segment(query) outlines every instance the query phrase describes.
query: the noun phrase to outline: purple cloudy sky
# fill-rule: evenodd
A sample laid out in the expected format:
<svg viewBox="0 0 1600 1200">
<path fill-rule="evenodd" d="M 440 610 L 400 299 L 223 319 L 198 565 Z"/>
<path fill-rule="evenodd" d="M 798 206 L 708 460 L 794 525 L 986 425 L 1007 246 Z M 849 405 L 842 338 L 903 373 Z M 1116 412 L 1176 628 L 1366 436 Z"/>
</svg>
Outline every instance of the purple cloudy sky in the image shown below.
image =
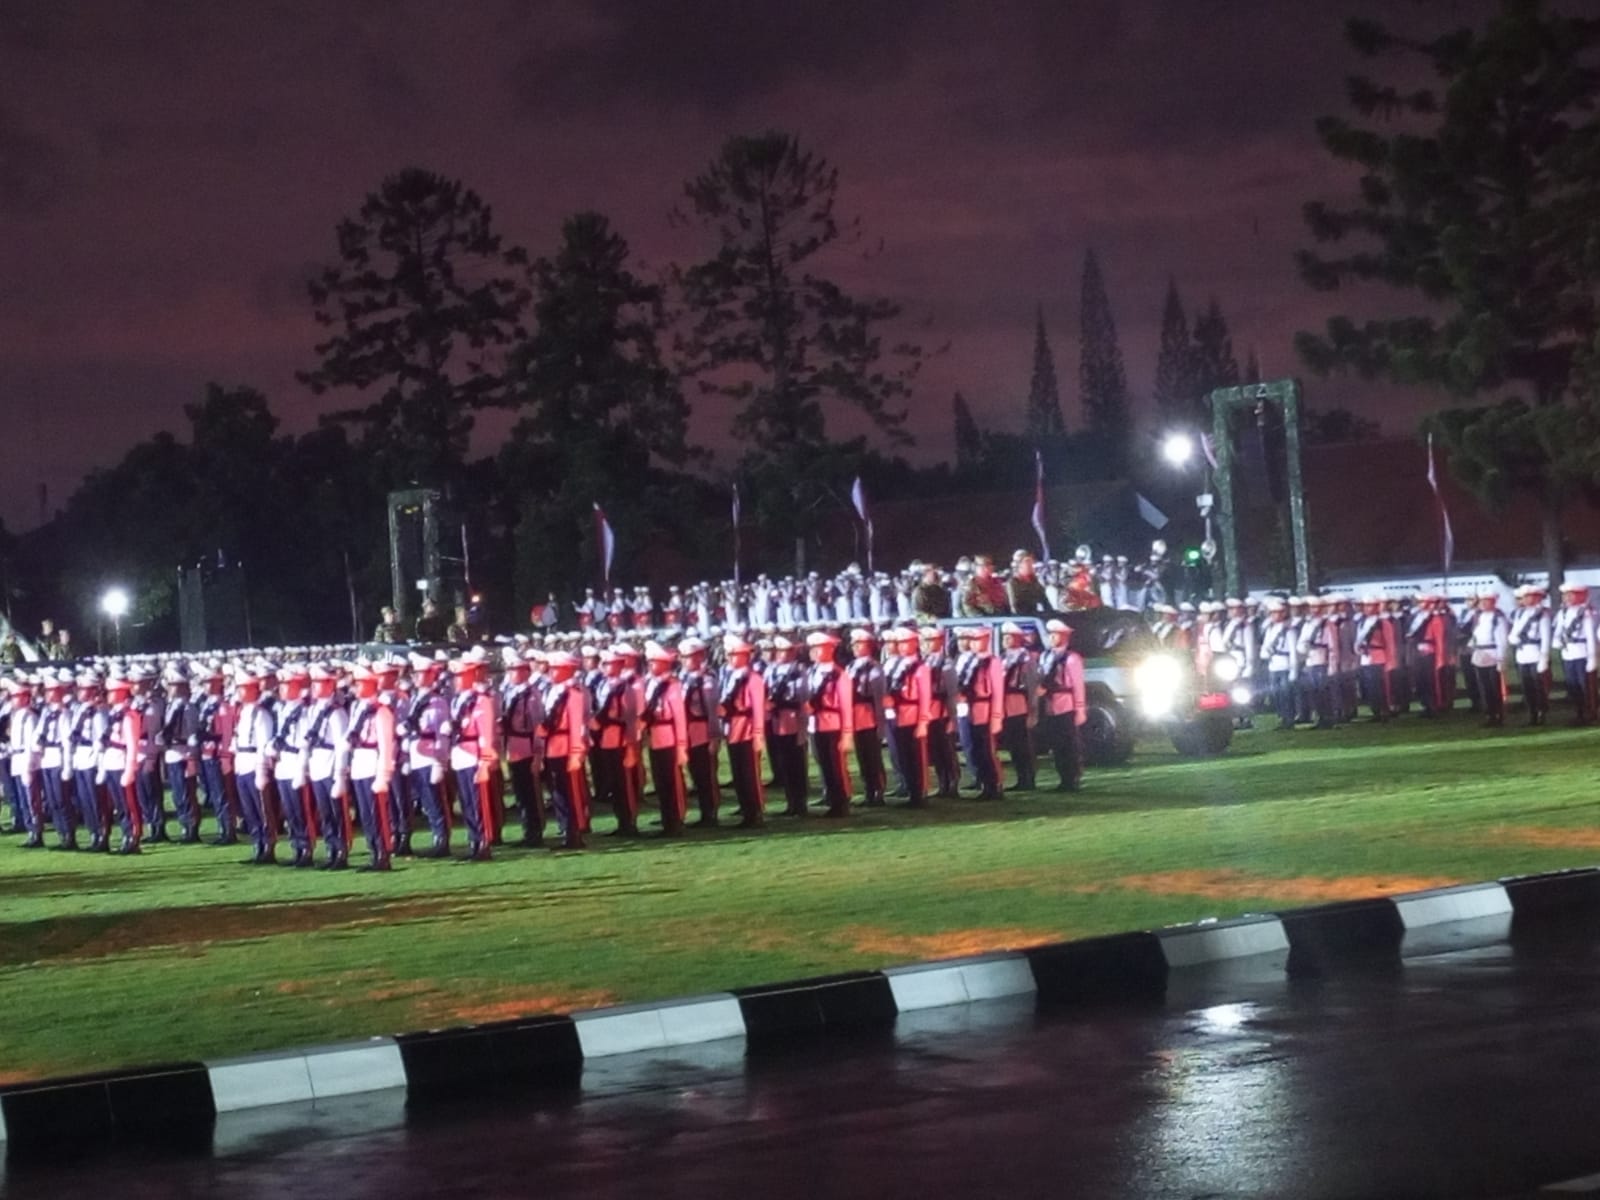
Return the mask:
<svg viewBox="0 0 1600 1200">
<path fill-rule="evenodd" d="M 1076 295 L 1083 250 L 1092 245 L 1103 260 L 1136 394 L 1149 390 L 1162 290 L 1172 273 L 1191 307 L 1215 292 L 1231 320 L 1240 357 L 1253 345 L 1268 375 L 1296 371 L 1289 339 L 1328 310 L 1293 272 L 1303 200 L 1344 192 L 1350 178 L 1318 149 L 1310 122 L 1342 106 L 1342 5 L 1283 0 L 794 0 L 682 0 L 678 2 L 311 0 L 7 0 L 0 18 L 0 286 L 0 515 L 14 530 L 37 521 L 40 483 L 58 505 L 88 468 L 114 461 L 132 441 L 181 424 L 181 408 L 210 379 L 260 386 L 292 429 L 310 425 L 322 405 L 293 382 L 316 336 L 301 281 L 333 252 L 333 227 L 385 173 L 413 163 L 462 178 L 493 205 L 504 234 L 539 254 L 551 247 L 562 216 L 587 206 L 608 211 L 647 265 L 697 255 L 705 243 L 666 219 L 681 186 L 730 132 L 793 129 L 840 167 L 843 211 L 861 216 L 876 255 L 841 254 L 834 269 L 857 286 L 899 298 L 949 351 L 926 371 L 913 422 L 919 460 L 948 455 L 950 392 L 964 390 L 984 423 L 1015 426 L 1028 380 L 1034 306 L 1045 306 L 1071 424 L 1077 421 Z M 1419 402 L 1348 383 L 1312 384 L 1312 404 L 1346 403 L 1408 430 Z M 1423 28 L 1458 23 L 1478 4 L 1373 5 L 1354 0 L 1357 10 L 1394 12 Z M 704 411 L 699 438 L 725 445 L 725 414 Z"/>
</svg>

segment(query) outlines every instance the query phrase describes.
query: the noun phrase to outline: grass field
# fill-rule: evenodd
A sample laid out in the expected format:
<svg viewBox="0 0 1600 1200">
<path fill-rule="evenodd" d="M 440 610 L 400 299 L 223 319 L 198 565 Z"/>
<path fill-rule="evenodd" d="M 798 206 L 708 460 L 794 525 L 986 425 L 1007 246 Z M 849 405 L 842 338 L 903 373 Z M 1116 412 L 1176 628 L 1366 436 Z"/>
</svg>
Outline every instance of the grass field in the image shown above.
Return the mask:
<svg viewBox="0 0 1600 1200">
<path fill-rule="evenodd" d="M 1223 760 L 1181 761 L 1162 743 L 1143 746 L 1133 768 L 1091 772 L 1082 795 L 1011 795 L 1003 803 L 939 802 L 932 811 L 860 810 L 850 823 L 774 821 L 766 832 L 696 831 L 680 842 L 594 840 L 598 849 L 579 854 L 503 849 L 492 864 L 403 861 L 390 876 L 243 868 L 241 848 L 153 846 L 135 860 L 21 850 L 15 837 L 0 843 L 0 1081 L 178 1058 L 190 1059 L 664 996 L 1590 863 L 1600 859 L 1600 818 L 1595 779 L 1600 737 L 1594 730 L 1481 730 L 1464 715 L 1438 724 L 1412 718 L 1321 733 L 1244 733 Z"/>
</svg>

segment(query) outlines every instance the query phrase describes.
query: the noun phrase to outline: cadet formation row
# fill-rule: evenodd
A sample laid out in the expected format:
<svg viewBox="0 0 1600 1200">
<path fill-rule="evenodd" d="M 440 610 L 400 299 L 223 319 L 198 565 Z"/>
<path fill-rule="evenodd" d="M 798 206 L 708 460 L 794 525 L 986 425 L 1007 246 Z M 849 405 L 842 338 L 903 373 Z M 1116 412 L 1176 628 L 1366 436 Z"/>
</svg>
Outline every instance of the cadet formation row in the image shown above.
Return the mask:
<svg viewBox="0 0 1600 1200">
<path fill-rule="evenodd" d="M 288 839 L 287 865 L 311 867 L 320 840 L 326 869 L 348 866 L 357 822 L 370 858 L 364 870 L 388 870 L 395 856 L 447 857 L 458 813 L 470 861 L 486 860 L 501 837 L 509 798 L 522 824 L 522 845 L 553 846 L 583 848 L 595 806 L 612 809 L 620 836 L 637 836 L 648 773 L 666 837 L 683 834 L 692 790 L 702 826 L 719 822 L 721 759 L 726 756 L 741 827 L 764 825 L 768 770 L 789 816 L 804 817 L 811 799 L 809 757 L 816 760 L 826 817 L 848 817 L 858 774 L 865 805 L 887 803 L 890 767 L 909 807 L 959 793 L 963 760 L 979 798 L 996 800 L 1003 790 L 997 750 L 1009 752 L 1017 788 L 1034 788 L 1035 745 L 1053 755 L 1063 789 L 1076 790 L 1082 777 L 1079 727 L 1086 717 L 1083 666 L 1064 623 L 1050 621 L 1046 647 L 1031 647 L 1022 627 L 1003 626 L 1001 653 L 993 652 L 989 627 L 958 629 L 954 648 L 940 627 L 852 630 L 847 643 L 826 630 L 764 641 L 761 654 L 738 632 L 707 642 L 586 645 L 577 654 L 521 639 L 493 654 L 482 646 L 457 659 L 391 656 L 370 664 L 335 656 L 280 664 L 261 659 L 106 665 L 110 671 L 13 673 L 0 714 L 0 749 L 14 825 L 26 848 L 43 847 L 52 828 L 59 848 L 110 851 L 138 854 L 145 843 L 171 840 L 198 843 L 203 808 L 215 814 L 218 844 L 249 841 L 252 865 L 278 862 L 278 841 Z M 413 850 L 413 830 L 427 829 L 427 845 Z"/>
<path fill-rule="evenodd" d="M 1281 730 L 1312 723 L 1323 728 L 1354 718 L 1363 704 L 1374 720 L 1385 720 L 1417 703 L 1426 717 L 1453 710 L 1459 682 L 1471 708 L 1493 726 L 1504 724 L 1509 683 L 1519 684 L 1529 725 L 1544 725 L 1551 707 L 1552 676 L 1559 674 L 1577 725 L 1596 720 L 1596 673 L 1600 666 L 1595 617 L 1586 586 L 1570 583 L 1561 586 L 1559 606 L 1549 606 L 1544 588 L 1528 585 L 1515 589 L 1513 612 L 1503 612 L 1498 588 L 1455 604 L 1436 593 L 1405 600 L 1366 595 L 1358 602 L 1345 595 L 1270 597 L 1257 606 L 1238 599 L 1184 606 L 1155 605 L 1153 630 L 1161 644 L 1192 654 L 1201 675 L 1214 675 L 1217 659 L 1226 657 L 1252 679 L 1258 696 L 1271 699 Z"/>
</svg>

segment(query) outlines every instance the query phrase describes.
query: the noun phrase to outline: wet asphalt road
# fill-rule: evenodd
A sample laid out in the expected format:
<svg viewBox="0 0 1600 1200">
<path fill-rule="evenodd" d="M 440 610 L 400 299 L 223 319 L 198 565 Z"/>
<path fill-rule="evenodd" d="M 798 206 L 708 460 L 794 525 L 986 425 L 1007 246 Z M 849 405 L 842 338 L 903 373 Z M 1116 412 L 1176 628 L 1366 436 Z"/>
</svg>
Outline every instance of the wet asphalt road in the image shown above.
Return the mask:
<svg viewBox="0 0 1600 1200">
<path fill-rule="evenodd" d="M 398 1095 L 358 1101 L 300 1131 L 265 1133 L 248 1118 L 219 1122 L 215 1156 L 179 1158 L 126 1153 L 69 1165 L 10 1165 L 3 1194 L 57 1200 L 219 1195 L 241 1200 L 295 1197 L 749 1197 L 1050 1196 L 1131 1197 L 1502 1197 L 1600 1170 L 1600 939 L 1589 937 L 1455 952 L 1380 971 L 1317 981 L 1233 983 L 1223 1005 L 1200 989 L 1157 1008 L 1034 1013 L 1031 1003 L 992 1003 L 902 1017 L 894 1035 L 814 1043 L 745 1059 L 741 1045 L 703 1047 L 671 1063 L 589 1065 L 583 1090 L 406 1112 Z"/>
</svg>

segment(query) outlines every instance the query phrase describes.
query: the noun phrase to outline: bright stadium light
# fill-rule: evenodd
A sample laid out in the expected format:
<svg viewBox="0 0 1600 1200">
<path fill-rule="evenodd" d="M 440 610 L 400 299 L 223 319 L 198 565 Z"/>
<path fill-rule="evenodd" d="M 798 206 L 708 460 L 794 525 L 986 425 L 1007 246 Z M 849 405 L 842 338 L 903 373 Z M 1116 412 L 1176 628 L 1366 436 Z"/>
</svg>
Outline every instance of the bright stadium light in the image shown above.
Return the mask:
<svg viewBox="0 0 1600 1200">
<path fill-rule="evenodd" d="M 1163 457 L 1169 465 L 1178 468 L 1186 467 L 1195 454 L 1195 438 L 1187 432 L 1175 431 L 1167 434 L 1162 441 L 1161 450 Z"/>
<path fill-rule="evenodd" d="M 102 613 L 114 621 L 118 621 L 127 614 L 130 608 L 130 598 L 126 590 L 120 587 L 111 587 L 103 594 L 100 605 Z"/>
</svg>

